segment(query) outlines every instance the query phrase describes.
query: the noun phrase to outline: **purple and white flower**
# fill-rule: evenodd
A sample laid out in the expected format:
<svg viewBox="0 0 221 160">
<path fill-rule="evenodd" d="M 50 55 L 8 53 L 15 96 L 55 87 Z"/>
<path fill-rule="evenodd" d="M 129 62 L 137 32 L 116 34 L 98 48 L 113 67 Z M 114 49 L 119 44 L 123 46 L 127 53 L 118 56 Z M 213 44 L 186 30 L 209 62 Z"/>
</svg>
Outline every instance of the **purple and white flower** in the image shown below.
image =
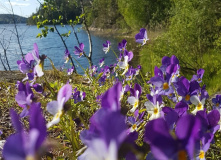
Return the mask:
<svg viewBox="0 0 221 160">
<path fill-rule="evenodd" d="M 103 44 L 103 50 L 105 53 L 106 54 L 109 52 L 110 48 L 111 42 L 107 40 L 106 43 Z"/>
<path fill-rule="evenodd" d="M 63 86 L 59 91 L 57 97 L 57 101 L 52 101 L 47 104 L 47 111 L 51 114 L 55 116 L 53 117 L 52 121 L 47 124 L 47 128 L 48 128 L 55 124 L 59 123 L 61 117 L 63 113 L 63 108 L 65 103 L 68 101 L 72 94 L 72 86 L 69 84 L 67 84 Z"/>
<path fill-rule="evenodd" d="M 80 58 L 84 53 L 84 44 L 82 43 L 80 43 L 78 48 L 76 45 L 75 48 L 74 54 L 79 56 L 77 57 Z"/>
<path fill-rule="evenodd" d="M 142 45 L 146 44 L 146 43 L 149 39 L 148 38 L 146 29 L 142 28 L 141 28 L 139 33 L 135 35 L 135 38 L 137 43 L 141 43 Z"/>
</svg>

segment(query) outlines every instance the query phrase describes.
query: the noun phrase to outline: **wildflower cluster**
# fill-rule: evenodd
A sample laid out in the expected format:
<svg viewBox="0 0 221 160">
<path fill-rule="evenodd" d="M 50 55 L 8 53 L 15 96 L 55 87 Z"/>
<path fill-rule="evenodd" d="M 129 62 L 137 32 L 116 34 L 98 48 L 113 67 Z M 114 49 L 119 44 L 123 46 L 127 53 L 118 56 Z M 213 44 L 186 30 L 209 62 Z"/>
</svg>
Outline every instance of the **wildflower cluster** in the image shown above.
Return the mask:
<svg viewBox="0 0 221 160">
<path fill-rule="evenodd" d="M 28 53 L 25 60 L 18 61 L 19 69 L 28 76 L 26 83 L 18 81 L 17 86 L 18 92 L 15 98 L 16 101 L 23 109 L 19 116 L 12 108 L 10 111 L 12 122 L 16 132 L 7 138 L 2 152 L 4 159 L 38 159 L 46 152 L 51 150 L 47 142 L 47 129 L 52 132 L 55 126 L 59 127 L 62 131 L 65 137 L 71 145 L 69 158 L 83 160 L 102 160 L 106 159 L 115 160 L 119 159 L 136 160 L 142 159 L 153 160 L 165 160 L 172 159 L 177 160 L 197 159 L 201 160 L 206 159 L 210 146 L 216 142 L 214 138 L 220 129 L 221 101 L 221 95 L 218 95 L 209 102 L 209 96 L 206 90 L 206 86 L 202 84 L 204 70 L 200 68 L 194 76 L 189 80 L 185 77 L 180 75 L 180 66 L 179 61 L 176 56 L 166 57 L 162 57 L 162 65 L 154 68 L 154 76 L 150 78 L 142 76 L 142 69 L 140 65 L 135 68 L 129 65 L 133 57 L 133 52 L 127 50 L 127 41 L 123 40 L 118 46 L 119 52 L 119 57 L 115 52 L 116 58 L 116 63 L 109 66 L 105 65 L 105 59 L 101 59 L 97 67 L 95 64 L 85 71 L 84 78 L 88 79 L 88 83 L 84 87 L 83 83 L 79 84 L 71 84 L 71 80 L 54 85 L 47 83 L 50 92 L 49 97 L 50 102 L 46 101 L 46 97 L 41 84 L 36 83 L 31 77 L 41 77 L 44 73 L 39 68 L 41 62 L 36 43 L 32 54 Z M 141 29 L 139 33 L 135 36 L 136 41 L 142 46 L 146 44 L 148 40 L 146 29 Z M 85 54 L 84 50 L 84 45 L 82 42 L 79 47 L 75 47 L 75 54 L 80 58 Z M 29 129 L 26 130 L 20 119 L 29 115 Z M 110 52 L 111 44 L 109 40 L 103 46 L 103 51 L 107 54 Z M 46 123 L 41 107 L 53 116 L 48 118 Z M 70 76 L 74 70 L 67 69 L 66 76 Z M 66 63 L 70 54 L 67 50 L 65 54 Z M 37 93 L 41 95 L 40 99 L 37 95 Z"/>
</svg>

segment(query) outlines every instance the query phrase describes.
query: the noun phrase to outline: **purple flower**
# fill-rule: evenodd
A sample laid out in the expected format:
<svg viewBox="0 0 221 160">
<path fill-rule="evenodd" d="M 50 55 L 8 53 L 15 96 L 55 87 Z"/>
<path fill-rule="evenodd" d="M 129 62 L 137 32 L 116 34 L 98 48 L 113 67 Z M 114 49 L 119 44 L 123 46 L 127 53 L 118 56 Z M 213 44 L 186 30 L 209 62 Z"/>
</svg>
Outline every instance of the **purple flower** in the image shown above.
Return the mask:
<svg viewBox="0 0 221 160">
<path fill-rule="evenodd" d="M 39 52 L 38 47 L 36 43 L 34 43 L 34 50 L 32 51 L 32 55 L 36 62 L 36 64 L 34 68 L 34 73 L 38 76 L 36 77 L 40 77 L 44 75 L 43 70 L 43 66 L 44 60 L 46 57 L 45 55 L 39 56 Z"/>
<path fill-rule="evenodd" d="M 72 74 L 74 70 L 74 66 L 73 66 L 67 70 L 67 74 L 70 75 Z"/>
<path fill-rule="evenodd" d="M 142 119 L 144 115 L 144 111 L 142 114 L 139 114 L 139 110 L 137 110 L 134 112 L 134 116 L 132 118 L 132 116 L 127 118 L 127 122 L 130 123 L 128 124 L 132 126 L 129 128 L 129 132 L 132 132 L 137 131 L 138 128 L 137 128 L 143 121 L 143 119 Z"/>
<path fill-rule="evenodd" d="M 101 68 L 104 64 L 104 59 L 103 57 L 100 61 L 99 59 L 99 65 Z"/>
<path fill-rule="evenodd" d="M 47 135 L 45 121 L 44 117 L 42 116 L 40 103 L 38 103 L 30 109 L 30 115 L 29 122 L 30 126 L 28 132 L 26 132 L 22 125 L 18 116 L 14 110 L 12 108 L 10 111 L 12 122 L 13 125 L 16 130 L 16 133 L 8 137 L 4 146 L 2 154 L 3 154 L 4 159 L 9 160 L 14 160 L 33 159 L 37 159 L 37 156 L 41 156 L 37 154 L 43 144 L 45 140 Z"/>
<path fill-rule="evenodd" d="M 98 67 L 94 65 L 90 67 L 89 70 L 90 76 L 93 77 L 97 72 Z"/>
<path fill-rule="evenodd" d="M 86 95 L 86 93 L 81 91 L 78 91 L 76 87 L 74 90 L 73 96 L 74 102 L 75 103 L 77 103 L 83 101 Z"/>
<path fill-rule="evenodd" d="M 80 137 L 83 142 L 87 145 L 87 149 L 86 150 L 79 158 L 81 160 L 87 160 L 88 158 L 94 160 L 100 160 L 104 159 L 111 158 L 114 160 L 118 160 L 117 159 L 118 150 L 122 142 L 123 142 L 127 135 L 126 130 L 125 117 L 120 114 L 120 111 L 111 111 L 108 109 L 102 108 L 96 112 L 91 118 L 90 120 L 91 124 L 89 130 L 82 131 Z"/>
<path fill-rule="evenodd" d="M 81 43 L 79 45 L 79 49 L 76 45 L 75 48 L 74 54 L 79 56 L 77 57 L 80 58 L 84 53 L 83 49 L 84 51 L 84 45 L 85 44 Z"/>
<path fill-rule="evenodd" d="M 150 101 L 145 102 L 144 106 L 145 106 L 148 113 L 152 115 L 150 117 L 149 120 L 152 120 L 160 117 L 160 114 L 163 106 L 164 106 L 162 102 L 162 98 L 161 96 L 156 94 L 157 95 L 150 96 L 152 95 L 147 95 L 147 99 Z"/>
<path fill-rule="evenodd" d="M 127 100 L 129 104 L 133 106 L 131 110 L 129 111 L 133 112 L 135 111 L 139 104 L 139 98 L 142 92 L 142 89 L 140 85 L 136 83 L 134 86 L 134 89 L 131 88 L 130 91 L 131 91 L 131 95 L 130 98 L 129 96 Z"/>
<path fill-rule="evenodd" d="M 43 92 L 43 86 L 42 88 L 41 84 L 35 83 L 37 84 L 33 84 L 32 86 L 35 90 L 36 92 L 41 93 Z"/>
<path fill-rule="evenodd" d="M 129 53 L 127 50 L 125 50 L 124 55 L 124 61 L 122 61 L 118 62 L 118 66 L 122 69 L 124 69 L 124 72 L 121 74 L 123 75 L 128 71 L 129 67 L 129 66 L 128 62 L 132 60 L 133 56 L 133 52 L 130 51 Z"/>
<path fill-rule="evenodd" d="M 70 53 L 69 50 L 66 49 L 65 52 L 65 57 L 64 55 L 65 62 L 63 63 L 67 63 L 69 60 Z"/>
<path fill-rule="evenodd" d="M 120 52 L 124 52 L 126 49 L 127 42 L 124 38 L 121 43 L 118 44 L 118 48 Z"/>
<path fill-rule="evenodd" d="M 194 80 L 198 82 L 199 83 L 203 82 L 202 81 L 203 76 L 205 71 L 204 69 L 201 69 L 197 70 L 197 75 L 193 75 L 192 79 L 190 80 L 193 81 L 194 81 Z"/>
<path fill-rule="evenodd" d="M 18 92 L 15 97 L 16 102 L 23 108 L 24 108 L 20 115 L 22 117 L 24 117 L 28 115 L 29 114 L 29 110 L 30 106 L 35 102 L 33 102 L 34 98 L 34 95 L 30 86 L 29 81 L 28 83 L 27 81 L 25 86 L 21 81 L 18 85 Z"/>
<path fill-rule="evenodd" d="M 146 126 L 145 131 L 144 140 L 149 143 L 151 147 L 151 151 L 155 158 L 161 160 L 172 159 L 176 159 L 180 158 L 187 159 L 187 154 L 191 160 L 194 156 L 194 153 L 198 139 L 200 127 L 200 120 L 195 117 L 191 115 L 185 115 L 179 119 L 176 125 L 175 132 L 176 140 L 175 138 L 171 136 L 170 131 L 168 127 L 166 122 L 161 118 L 150 121 Z"/>
<path fill-rule="evenodd" d="M 147 40 L 150 40 L 148 38 L 146 29 L 142 28 L 141 28 L 139 33 L 135 35 L 135 38 L 137 43 L 141 43 L 142 45 L 146 44 Z"/>
<path fill-rule="evenodd" d="M 213 108 L 221 108 L 221 95 L 216 95 L 216 97 L 212 99 L 213 104 L 214 104 Z"/>
<path fill-rule="evenodd" d="M 109 53 L 111 42 L 107 40 L 106 43 L 103 44 L 103 50 L 105 53 L 106 55 L 108 51 Z"/>
<path fill-rule="evenodd" d="M 170 83 L 170 81 L 171 75 L 167 73 L 166 74 L 165 76 L 162 71 L 163 70 L 161 70 L 157 67 L 155 67 L 154 72 L 155 76 L 150 79 L 150 82 L 157 87 L 157 89 L 159 92 L 159 94 L 166 95 L 169 93 L 172 93 L 168 91 L 173 90 L 173 88 Z"/>
<path fill-rule="evenodd" d="M 200 87 L 198 83 L 198 82 L 194 81 L 188 82 L 190 81 L 185 78 L 185 77 L 181 77 L 179 80 L 179 82 L 177 84 L 177 91 L 180 96 L 182 96 L 182 100 L 187 103 L 190 104 L 190 97 L 197 94 L 198 91 Z"/>
<path fill-rule="evenodd" d="M 57 101 L 52 101 L 47 104 L 47 111 L 51 114 L 55 116 L 53 117 L 52 121 L 47 124 L 47 128 L 48 128 L 55 124 L 59 123 L 61 117 L 63 113 L 63 108 L 65 103 L 68 101 L 72 94 L 72 86 L 68 84 L 64 85 L 59 91 L 57 97 Z"/>
<path fill-rule="evenodd" d="M 136 71 L 131 67 L 132 68 L 128 68 L 130 69 L 126 72 L 125 77 L 126 77 L 126 81 L 132 80 L 133 77 Z"/>
<path fill-rule="evenodd" d="M 120 100 L 122 88 L 122 84 L 119 82 L 117 83 L 102 95 L 101 104 L 102 107 L 110 110 L 115 111 L 120 110 Z"/>
<path fill-rule="evenodd" d="M 172 64 L 177 65 L 178 64 L 179 66 L 179 61 L 175 55 L 173 55 L 170 57 L 164 56 L 162 59 L 162 66 L 159 68 L 164 72 L 166 72 L 167 67 L 171 65 Z"/>
<path fill-rule="evenodd" d="M 204 110 L 204 106 L 206 98 L 205 100 L 205 98 L 201 99 L 196 95 L 194 95 L 190 97 L 190 102 L 196 106 L 196 108 L 191 112 L 194 114 L 196 114 L 198 111 L 203 110 Z"/>
</svg>

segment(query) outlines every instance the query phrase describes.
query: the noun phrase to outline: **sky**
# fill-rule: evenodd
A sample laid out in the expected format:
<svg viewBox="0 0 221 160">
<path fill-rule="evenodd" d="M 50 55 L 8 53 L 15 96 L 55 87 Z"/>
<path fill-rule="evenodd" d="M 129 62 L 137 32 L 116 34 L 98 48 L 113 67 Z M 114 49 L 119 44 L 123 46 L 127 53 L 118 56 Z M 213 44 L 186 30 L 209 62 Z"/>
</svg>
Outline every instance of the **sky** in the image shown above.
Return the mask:
<svg viewBox="0 0 221 160">
<path fill-rule="evenodd" d="M 12 12 L 9 2 L 10 1 L 11 3 L 15 14 L 18 15 L 25 17 L 29 17 L 31 14 L 36 12 L 36 10 L 40 5 L 38 1 L 36 0 L 0 0 L 0 14 L 8 14 L 12 13 Z M 38 0 L 41 2 L 44 0 Z"/>
</svg>

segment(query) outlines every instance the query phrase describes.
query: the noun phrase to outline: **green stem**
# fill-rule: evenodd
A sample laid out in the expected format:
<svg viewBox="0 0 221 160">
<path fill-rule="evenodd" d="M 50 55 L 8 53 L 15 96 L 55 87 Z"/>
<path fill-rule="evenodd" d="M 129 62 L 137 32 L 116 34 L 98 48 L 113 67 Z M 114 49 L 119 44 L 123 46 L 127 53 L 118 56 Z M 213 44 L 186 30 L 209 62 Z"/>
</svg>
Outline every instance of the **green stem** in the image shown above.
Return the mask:
<svg viewBox="0 0 221 160">
<path fill-rule="evenodd" d="M 112 48 L 113 47 L 110 47 L 113 53 L 115 54 L 116 58 L 118 58 L 117 54 L 116 53 Z"/>
<path fill-rule="evenodd" d="M 54 96 L 55 94 L 55 93 L 53 89 L 51 87 L 48 81 L 47 82 L 47 78 L 44 76 L 46 75 L 43 76 L 47 86 L 48 86 L 48 88 L 53 94 Z"/>
</svg>

